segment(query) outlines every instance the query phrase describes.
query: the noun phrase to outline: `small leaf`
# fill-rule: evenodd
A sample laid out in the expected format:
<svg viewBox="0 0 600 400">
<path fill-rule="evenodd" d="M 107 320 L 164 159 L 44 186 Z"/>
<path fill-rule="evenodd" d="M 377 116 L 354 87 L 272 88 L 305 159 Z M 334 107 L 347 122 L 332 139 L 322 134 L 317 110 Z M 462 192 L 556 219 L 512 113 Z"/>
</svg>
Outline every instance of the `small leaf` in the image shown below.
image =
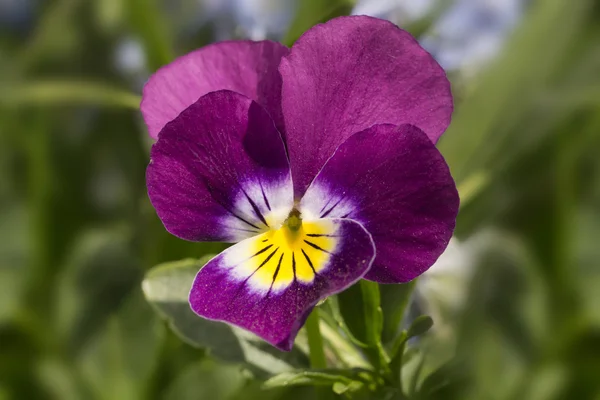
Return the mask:
<svg viewBox="0 0 600 400">
<path fill-rule="evenodd" d="M 218 359 L 222 361 L 247 364 L 255 372 L 277 373 L 292 370 L 293 366 L 304 367 L 308 365 L 307 357 L 297 349 L 284 354 L 274 348 L 267 343 L 248 332 L 221 322 L 207 320 L 196 315 L 191 309 L 188 302 L 188 295 L 195 276 L 202 266 L 214 256 L 208 255 L 199 260 L 187 259 L 159 265 L 148 272 L 142 284 L 146 298 L 164 318 L 168 319 L 174 332 L 190 345 L 205 349 Z"/>
<path fill-rule="evenodd" d="M 214 356 L 219 359 L 232 362 L 241 362 L 245 360 L 244 353 L 238 338 L 233 332 L 231 328 L 225 324 L 206 320 L 199 317 L 190 309 L 188 302 L 188 294 L 195 276 L 200 269 L 213 256 L 206 256 L 199 260 L 187 259 L 159 265 L 148 272 L 142 284 L 143 290 L 147 300 L 152 304 L 162 316 L 168 319 L 173 330 L 185 341 L 193 346 L 207 349 Z"/>
<path fill-rule="evenodd" d="M 381 334 L 383 327 L 383 314 L 380 305 L 380 296 L 378 283 L 363 280 L 338 295 L 339 310 L 342 317 L 351 334 L 360 342 L 371 347 L 377 347 L 381 340 Z"/>
<path fill-rule="evenodd" d="M 359 285 L 355 284 L 337 295 L 339 311 L 344 323 L 348 330 L 355 339 L 366 346 L 367 340 L 367 336 L 365 322 L 366 318 L 365 314 L 365 310 L 363 306 L 362 291 Z"/>
<path fill-rule="evenodd" d="M 353 332 L 353 329 L 350 329 L 346 320 L 343 315 L 340 305 L 340 294 L 335 296 L 330 296 L 321 307 L 322 312 L 321 315 L 324 321 L 328 323 L 335 329 L 340 329 L 349 340 L 352 343 L 362 348 L 367 347 L 366 343 L 358 339 Z M 348 317 L 352 317 L 350 313 Z M 351 307 L 347 308 L 351 310 Z"/>
<path fill-rule="evenodd" d="M 394 285 L 379 285 L 381 300 L 381 305 L 384 323 L 383 326 L 382 338 L 383 342 L 387 344 L 393 341 L 396 336 L 404 318 L 405 311 L 408 305 L 415 286 L 416 280 L 404 284 Z"/>
<path fill-rule="evenodd" d="M 336 394 L 341 395 L 345 393 L 351 393 L 356 392 L 364 388 L 364 386 L 365 386 L 363 382 L 356 381 L 352 381 L 352 382 L 348 384 L 340 382 L 335 382 L 333 385 L 332 389 Z"/>
<path fill-rule="evenodd" d="M 275 376 L 269 379 L 264 383 L 263 387 L 267 389 L 280 387 L 312 385 L 313 386 L 329 386 L 339 382 L 348 385 L 355 381 L 347 375 L 353 375 L 354 371 L 338 370 L 305 370 L 301 371 L 287 372 Z"/>
<path fill-rule="evenodd" d="M 364 353 L 367 357 L 376 370 L 381 368 L 386 369 L 389 362 L 389 358 L 382 345 L 381 336 L 383 328 L 383 315 L 380 302 L 379 284 L 365 280 L 361 280 L 359 283 L 339 294 L 338 296 L 340 312 L 343 316 L 346 323 L 353 336 L 359 340 L 359 343 L 364 343 Z"/>
<path fill-rule="evenodd" d="M 413 322 L 408 330 L 407 335 L 407 339 L 414 337 L 419 336 L 427 332 L 433 325 L 433 321 L 431 317 L 423 315 L 416 318 Z"/>
</svg>

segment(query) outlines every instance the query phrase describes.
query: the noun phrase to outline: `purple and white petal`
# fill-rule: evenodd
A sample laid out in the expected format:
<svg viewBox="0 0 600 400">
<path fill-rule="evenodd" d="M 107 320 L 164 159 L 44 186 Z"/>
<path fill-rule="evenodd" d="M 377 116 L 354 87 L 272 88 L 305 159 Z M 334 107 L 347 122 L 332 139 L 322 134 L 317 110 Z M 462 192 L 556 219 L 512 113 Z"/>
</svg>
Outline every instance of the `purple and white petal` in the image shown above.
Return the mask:
<svg viewBox="0 0 600 400">
<path fill-rule="evenodd" d="M 377 257 L 365 278 L 382 283 L 398 283 L 410 281 L 428 269 L 444 251 L 452 235 L 459 206 L 459 197 L 447 165 L 442 156 L 429 139 L 420 129 L 410 125 L 395 126 L 383 123 L 355 134 L 340 146 L 315 179 L 302 199 L 299 209 L 303 218 L 349 218 L 360 222 L 372 236 L 377 250 Z"/>
<path fill-rule="evenodd" d="M 294 44 L 289 55 L 282 58 L 279 70 L 283 78 L 282 95 L 282 106 L 286 129 L 286 139 L 294 181 L 295 195 L 300 197 L 318 172 L 340 144 L 353 134 L 376 124 L 387 123 L 396 125 L 411 124 L 418 126 L 435 143 L 449 124 L 453 107 L 450 84 L 443 69 L 417 42 L 411 35 L 387 21 L 364 16 L 353 16 L 337 18 L 310 29 Z"/>
<path fill-rule="evenodd" d="M 375 254 L 375 249 L 369 233 L 358 223 L 352 220 L 324 219 L 304 222 L 298 231 L 293 232 L 286 226 L 243 241 L 229 248 L 206 264 L 197 275 L 190 293 L 190 305 L 197 314 L 205 318 L 227 322 L 253 332 L 281 350 L 289 351 L 299 330 L 314 306 L 321 300 L 346 288 L 356 282 L 368 271 Z"/>
<path fill-rule="evenodd" d="M 169 232 L 183 239 L 194 241 L 220 241 L 235 242 L 268 230 L 270 226 L 280 225 L 293 207 L 292 184 L 289 166 L 283 142 L 272 120 L 266 111 L 255 102 L 240 94 L 229 91 L 218 91 L 205 95 L 165 126 L 151 152 L 151 160 L 147 170 L 147 184 L 149 197 L 158 215 Z"/>
<path fill-rule="evenodd" d="M 224 89 L 238 92 L 256 101 L 268 111 L 279 129 L 283 132 L 283 124 L 281 112 L 281 79 L 278 69 L 281 57 L 289 53 L 288 48 L 276 42 L 270 41 L 227 41 L 206 46 L 181 57 L 161 68 L 151 77 L 144 87 L 141 105 L 141 110 L 151 137 L 156 138 L 163 127 L 185 109 L 207 93 Z"/>
</svg>

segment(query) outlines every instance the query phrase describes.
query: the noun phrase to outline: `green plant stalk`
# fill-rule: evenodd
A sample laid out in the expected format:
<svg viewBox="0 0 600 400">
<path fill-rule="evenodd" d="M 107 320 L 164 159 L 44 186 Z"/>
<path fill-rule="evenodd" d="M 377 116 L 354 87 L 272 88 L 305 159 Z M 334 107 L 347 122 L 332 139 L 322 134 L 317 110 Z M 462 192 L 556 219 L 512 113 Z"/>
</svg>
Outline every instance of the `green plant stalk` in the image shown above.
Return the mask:
<svg viewBox="0 0 600 400">
<path fill-rule="evenodd" d="M 327 364 L 324 349 L 324 344 L 320 329 L 320 323 L 319 310 L 316 306 L 312 311 L 307 320 L 305 325 L 308 341 L 310 366 L 314 369 L 322 369 L 327 368 Z M 332 393 L 329 388 L 319 387 L 315 387 L 316 394 L 316 398 L 320 400 L 325 400 L 331 397 Z"/>
<path fill-rule="evenodd" d="M 393 354 L 392 358 L 389 364 L 389 367 L 391 371 L 391 375 L 392 381 L 395 386 L 399 392 L 403 393 L 401 374 L 402 367 L 405 348 L 408 337 L 406 331 L 403 331 L 397 339 L 396 343 L 394 343 L 392 354 Z"/>
<path fill-rule="evenodd" d="M 124 108 L 138 110 L 141 99 L 139 95 L 101 82 L 54 80 L 47 80 L 43 81 L 34 81 L 7 87 L 0 96 L 0 106 L 13 107 L 28 105 L 51 106 L 66 104 L 85 104 L 109 107 Z"/>
<path fill-rule="evenodd" d="M 318 369 L 322 369 L 327 367 L 323 344 L 323 340 L 321 334 L 319 324 L 320 319 L 319 316 L 318 308 L 314 308 L 307 320 L 305 326 L 308 339 L 310 364 L 312 368 Z"/>
</svg>

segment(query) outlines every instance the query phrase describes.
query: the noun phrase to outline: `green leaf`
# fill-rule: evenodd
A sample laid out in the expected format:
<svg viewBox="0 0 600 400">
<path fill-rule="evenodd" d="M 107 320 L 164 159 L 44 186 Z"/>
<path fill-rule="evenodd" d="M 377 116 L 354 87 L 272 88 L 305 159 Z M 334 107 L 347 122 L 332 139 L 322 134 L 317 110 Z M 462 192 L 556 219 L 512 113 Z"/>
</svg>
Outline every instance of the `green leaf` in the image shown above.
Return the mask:
<svg viewBox="0 0 600 400">
<path fill-rule="evenodd" d="M 189 259 L 159 265 L 148 272 L 142 284 L 143 290 L 147 300 L 153 305 L 162 316 L 168 319 L 173 330 L 186 342 L 196 347 L 204 348 L 217 358 L 225 361 L 236 362 L 241 362 L 245 360 L 243 350 L 239 340 L 230 327 L 224 324 L 199 318 L 190 308 L 188 302 L 188 294 L 195 276 L 202 266 L 214 256 L 208 255 L 199 260 Z"/>
<path fill-rule="evenodd" d="M 360 382 L 355 379 L 356 373 L 348 370 L 303 370 L 283 373 L 275 376 L 267 380 L 264 384 L 264 388 L 268 389 L 280 387 L 295 386 L 303 386 L 307 385 L 318 386 L 330 386 L 338 382 L 346 385 L 350 385 L 354 382 Z"/>
<path fill-rule="evenodd" d="M 433 325 L 433 320 L 430 316 L 423 315 L 416 318 L 413 322 L 409 328 L 407 332 L 407 340 L 413 337 L 419 336 L 427 332 Z"/>
<path fill-rule="evenodd" d="M 379 285 L 377 283 L 364 280 L 361 281 L 338 295 L 339 309 L 350 332 L 360 343 L 364 343 L 366 348 L 364 352 L 376 369 L 383 367 L 385 369 L 389 361 L 382 344 L 381 339 L 381 335 L 383 327 L 383 314 L 380 305 Z"/>
<path fill-rule="evenodd" d="M 340 313 L 349 331 L 358 341 L 366 346 L 376 347 L 381 341 L 381 334 L 383 327 L 383 315 L 380 303 L 379 287 L 376 283 L 364 280 L 347 289 L 338 295 L 338 303 Z"/>
<path fill-rule="evenodd" d="M 362 341 L 355 337 L 353 330 L 349 328 L 346 320 L 343 315 L 340 305 L 340 294 L 334 296 L 330 296 L 321 306 L 322 311 L 321 315 L 324 321 L 330 325 L 334 329 L 341 329 L 350 342 L 360 347 L 367 347 L 367 345 Z M 352 300 L 351 296 L 346 300 Z M 345 291 L 354 290 L 350 288 Z M 357 325 L 358 327 L 362 325 Z"/>
<path fill-rule="evenodd" d="M 363 382 L 355 381 L 350 382 L 352 383 L 335 382 L 332 387 L 332 389 L 336 394 L 341 395 L 347 393 L 351 393 L 356 392 L 362 390 L 365 386 Z"/>
<path fill-rule="evenodd" d="M 319 0 L 301 0 L 299 4 L 295 17 L 282 41 L 285 45 L 290 46 L 307 30 L 316 24 L 324 22 L 336 17 L 349 14 L 353 8 L 354 0 L 331 0 L 327 1 Z"/>
<path fill-rule="evenodd" d="M 267 343 L 248 332 L 221 322 L 206 320 L 196 315 L 188 305 L 188 294 L 195 276 L 202 266 L 214 256 L 208 255 L 199 260 L 187 259 L 159 265 L 148 272 L 142 284 L 146 298 L 164 318 L 168 319 L 171 327 L 177 335 L 190 345 L 205 349 L 216 358 L 222 361 L 247 364 L 255 370 L 271 373 L 277 373 L 292 370 L 293 366 L 304 367 L 308 365 L 307 356 L 296 349 L 288 353 L 282 353 Z"/>
<path fill-rule="evenodd" d="M 365 347 L 367 346 L 367 334 L 365 320 L 366 320 L 364 303 L 362 298 L 363 294 L 360 285 L 355 284 L 337 295 L 337 301 L 339 312 L 344 324 L 352 336 L 354 338 Z"/>
<path fill-rule="evenodd" d="M 433 320 L 428 316 L 420 316 L 415 319 L 407 331 L 402 331 L 400 335 L 397 336 L 393 344 L 391 353 L 390 354 L 391 360 L 389 365 L 394 379 L 400 379 L 400 372 L 403 366 L 408 361 L 404 359 L 406 343 L 409 339 L 426 333 L 433 325 Z"/>
<path fill-rule="evenodd" d="M 401 324 L 411 296 L 417 280 L 411 282 L 397 285 L 379 285 L 381 300 L 381 307 L 383 315 L 383 326 L 382 339 L 384 343 L 392 343 L 397 334 Z"/>
</svg>

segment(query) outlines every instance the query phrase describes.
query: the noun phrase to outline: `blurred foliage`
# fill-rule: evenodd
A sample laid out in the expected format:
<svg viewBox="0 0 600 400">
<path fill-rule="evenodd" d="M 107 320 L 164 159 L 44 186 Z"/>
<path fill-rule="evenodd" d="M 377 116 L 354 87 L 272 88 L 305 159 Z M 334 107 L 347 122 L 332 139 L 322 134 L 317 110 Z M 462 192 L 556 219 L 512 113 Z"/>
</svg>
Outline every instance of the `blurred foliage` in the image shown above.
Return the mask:
<svg viewBox="0 0 600 400">
<path fill-rule="evenodd" d="M 457 181 L 463 200 L 456 233 L 460 239 L 481 238 L 465 307 L 451 316 L 451 333 L 443 335 L 427 317 L 411 318 L 409 300 L 414 285 L 384 286 L 364 282 L 319 306 L 327 369 L 309 369 L 307 334 L 301 331 L 295 350 L 285 355 L 240 330 L 194 317 L 186 304 L 188 284 L 206 256 L 221 251 L 225 245 L 188 243 L 167 234 L 147 200 L 144 176 L 150 143 L 138 111 L 140 79 L 180 54 L 215 40 L 207 30 L 184 36 L 172 8 L 157 0 L 56 0 L 36 3 L 30 19 L 0 29 L 0 399 L 298 399 L 320 397 L 421 399 L 600 400 L 600 160 L 600 5 L 594 1 L 532 0 L 526 14 L 501 54 L 474 77 L 451 72 L 457 105 L 452 125 L 439 144 Z M 350 11 L 351 1 L 302 1 L 284 42 L 290 44 L 311 25 Z M 140 71 L 124 71 L 114 66 L 120 44 L 129 39 L 140 41 L 146 60 Z M 429 16 L 406 28 L 418 36 L 426 33 L 433 19 Z"/>
</svg>

